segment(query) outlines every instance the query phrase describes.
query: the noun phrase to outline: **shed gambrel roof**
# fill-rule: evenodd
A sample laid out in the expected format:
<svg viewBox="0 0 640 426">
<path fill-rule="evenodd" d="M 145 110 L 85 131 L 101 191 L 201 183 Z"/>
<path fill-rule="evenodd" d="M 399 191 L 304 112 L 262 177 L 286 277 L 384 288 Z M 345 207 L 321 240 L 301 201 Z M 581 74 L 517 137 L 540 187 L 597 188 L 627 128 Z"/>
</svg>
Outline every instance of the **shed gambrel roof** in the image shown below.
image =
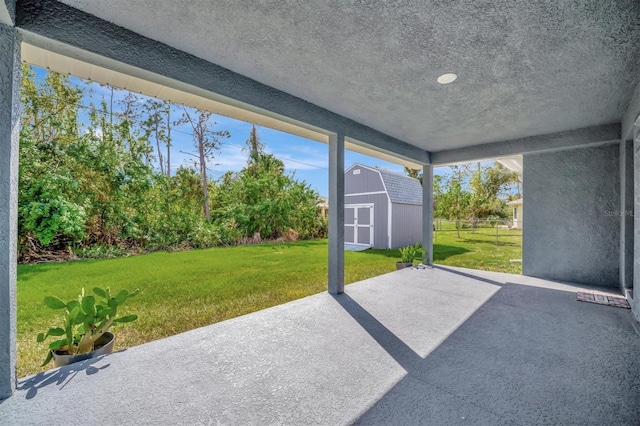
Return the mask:
<svg viewBox="0 0 640 426">
<path fill-rule="evenodd" d="M 414 205 L 422 205 L 422 186 L 419 180 L 408 176 L 364 165 L 360 163 L 354 163 L 344 171 L 346 176 L 351 171 L 356 168 L 363 168 L 379 174 L 385 187 L 391 203 L 407 204 Z"/>
<path fill-rule="evenodd" d="M 378 170 L 381 176 L 388 193 L 390 199 L 392 203 L 422 205 L 422 186 L 417 179 L 383 170 Z"/>
</svg>

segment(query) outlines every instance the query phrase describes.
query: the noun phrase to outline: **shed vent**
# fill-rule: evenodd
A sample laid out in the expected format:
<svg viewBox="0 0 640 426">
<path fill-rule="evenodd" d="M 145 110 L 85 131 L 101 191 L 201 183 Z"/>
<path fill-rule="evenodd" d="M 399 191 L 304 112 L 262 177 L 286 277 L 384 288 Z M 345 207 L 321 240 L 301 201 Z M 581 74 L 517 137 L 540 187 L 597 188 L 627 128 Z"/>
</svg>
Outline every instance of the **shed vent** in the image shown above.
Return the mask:
<svg viewBox="0 0 640 426">
<path fill-rule="evenodd" d="M 354 169 L 353 171 L 353 175 L 359 175 L 360 173 L 360 169 Z"/>
</svg>

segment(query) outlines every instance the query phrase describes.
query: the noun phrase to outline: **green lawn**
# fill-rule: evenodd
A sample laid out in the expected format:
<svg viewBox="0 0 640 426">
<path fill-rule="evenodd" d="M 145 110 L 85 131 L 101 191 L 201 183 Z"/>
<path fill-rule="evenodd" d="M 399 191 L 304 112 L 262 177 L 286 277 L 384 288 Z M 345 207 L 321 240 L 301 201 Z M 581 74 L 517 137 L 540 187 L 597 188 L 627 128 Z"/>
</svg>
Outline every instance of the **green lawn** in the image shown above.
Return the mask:
<svg viewBox="0 0 640 426">
<path fill-rule="evenodd" d="M 90 289 L 96 286 L 110 286 L 112 291 L 140 289 L 141 294 L 127 302 L 121 314 L 136 313 L 141 319 L 116 328 L 116 350 L 136 345 L 262 309 L 326 290 L 327 260 L 327 240 L 290 243 L 228 247 L 167 253 L 163 252 L 124 258 L 29 265 L 19 265 L 18 270 L 18 373 L 20 377 L 40 371 L 40 365 L 46 354 L 46 344 L 35 343 L 36 334 L 52 326 L 61 313 L 44 307 L 42 301 L 45 295 L 55 295 L 63 299 L 75 298 L 83 287 Z M 497 246 L 483 235 L 469 235 L 459 241 L 453 233 L 437 232 L 433 257 L 437 263 L 511 272 L 518 272 L 507 262 L 511 258 L 519 258 L 519 247 L 505 243 Z M 365 252 L 345 252 L 345 282 L 350 283 L 395 270 L 395 261 L 399 258 L 397 250 L 369 250 Z M 487 255 L 501 260 L 487 260 Z"/>
<path fill-rule="evenodd" d="M 445 265 L 464 267 L 498 272 L 521 273 L 521 263 L 511 263 L 510 260 L 522 258 L 522 230 L 510 230 L 499 227 L 480 227 L 472 230 L 468 225 L 461 229 L 459 238 L 453 223 L 442 222 L 438 231 L 434 233 L 434 262 Z"/>
</svg>

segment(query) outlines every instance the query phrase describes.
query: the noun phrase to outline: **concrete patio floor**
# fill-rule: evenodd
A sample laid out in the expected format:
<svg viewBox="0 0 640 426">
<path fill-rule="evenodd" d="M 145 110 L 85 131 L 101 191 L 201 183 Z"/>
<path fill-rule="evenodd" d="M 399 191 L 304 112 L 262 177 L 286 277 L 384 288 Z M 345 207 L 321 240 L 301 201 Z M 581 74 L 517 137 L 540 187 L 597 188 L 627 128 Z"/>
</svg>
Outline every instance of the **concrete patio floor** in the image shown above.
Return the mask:
<svg viewBox="0 0 640 426">
<path fill-rule="evenodd" d="M 520 276 L 437 266 L 433 269 L 407 269 L 346 286 L 346 293 L 336 297 L 323 293 L 72 366 L 21 379 L 16 395 L 0 403 L 0 424 L 120 425 L 125 424 L 464 424 L 639 424 L 640 415 L 640 340 L 629 310 L 575 301 L 577 286 Z"/>
</svg>

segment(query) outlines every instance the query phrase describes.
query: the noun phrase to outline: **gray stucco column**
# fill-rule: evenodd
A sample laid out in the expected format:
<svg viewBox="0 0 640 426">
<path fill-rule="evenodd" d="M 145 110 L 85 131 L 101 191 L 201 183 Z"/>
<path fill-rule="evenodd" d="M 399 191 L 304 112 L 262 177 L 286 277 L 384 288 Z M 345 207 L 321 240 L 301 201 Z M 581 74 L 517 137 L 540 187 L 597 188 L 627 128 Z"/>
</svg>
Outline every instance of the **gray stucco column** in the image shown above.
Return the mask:
<svg viewBox="0 0 640 426">
<path fill-rule="evenodd" d="M 433 166 L 429 165 L 423 165 L 423 208 L 422 237 L 422 245 L 426 252 L 424 256 L 423 263 L 427 265 L 433 265 Z"/>
<path fill-rule="evenodd" d="M 13 28 L 0 24 L 0 223 L 0 400 L 9 397 L 16 388 L 16 299 L 17 213 L 18 167 L 19 109 L 20 56 L 20 43 L 17 31 Z"/>
<path fill-rule="evenodd" d="M 344 292 L 344 135 L 340 134 L 336 134 L 329 137 L 329 217 L 328 229 L 329 235 L 328 272 L 328 292 L 331 294 L 340 294 Z"/>
<path fill-rule="evenodd" d="M 634 247 L 633 270 L 632 297 L 630 299 L 632 312 L 636 319 L 640 322 L 640 215 L 633 217 L 634 225 L 634 230 L 633 243 Z M 634 136 L 633 146 L 634 160 L 633 164 L 634 172 L 634 206 L 640 213 L 640 115 L 636 120 L 633 130 Z"/>
<path fill-rule="evenodd" d="M 632 288 L 633 284 L 634 228 L 634 161 L 633 140 L 626 141 L 622 140 L 620 146 L 620 250 L 620 288 L 624 295 L 626 289 Z"/>
</svg>

